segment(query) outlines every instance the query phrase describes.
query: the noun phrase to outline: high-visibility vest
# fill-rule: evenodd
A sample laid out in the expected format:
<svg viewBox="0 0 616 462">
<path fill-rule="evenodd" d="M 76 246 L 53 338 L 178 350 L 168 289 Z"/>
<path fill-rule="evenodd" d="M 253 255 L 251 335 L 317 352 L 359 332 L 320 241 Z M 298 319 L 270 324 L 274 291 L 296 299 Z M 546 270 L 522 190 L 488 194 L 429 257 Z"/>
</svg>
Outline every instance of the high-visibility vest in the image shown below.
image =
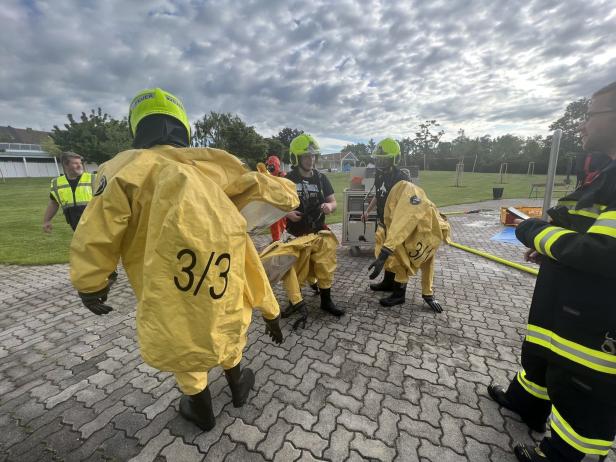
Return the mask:
<svg viewBox="0 0 616 462">
<path fill-rule="evenodd" d="M 86 206 L 92 198 L 93 192 L 93 188 L 96 175 L 87 172 L 83 172 L 74 193 L 65 175 L 55 178 L 51 182 L 51 194 L 64 211 L 71 207 Z"/>
</svg>

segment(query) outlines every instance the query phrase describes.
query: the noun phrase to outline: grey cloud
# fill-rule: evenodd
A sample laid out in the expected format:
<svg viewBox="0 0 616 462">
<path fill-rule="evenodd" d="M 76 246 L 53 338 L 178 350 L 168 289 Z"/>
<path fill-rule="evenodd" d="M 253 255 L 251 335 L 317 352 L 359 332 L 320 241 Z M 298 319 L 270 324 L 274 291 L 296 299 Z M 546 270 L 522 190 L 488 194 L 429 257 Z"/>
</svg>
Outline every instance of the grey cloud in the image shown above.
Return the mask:
<svg viewBox="0 0 616 462">
<path fill-rule="evenodd" d="M 287 125 L 302 128 L 316 134 L 334 133 L 349 139 L 369 138 L 376 133 L 413 133 L 412 121 L 433 117 L 455 132 L 459 126 L 479 127 L 498 136 L 503 128 L 527 130 L 527 119 L 542 127 L 559 116 L 566 104 L 615 79 L 616 62 L 594 62 L 593 56 L 614 47 L 616 30 L 610 0 L 545 0 L 498 2 L 483 0 L 450 0 L 390 2 L 343 0 L 236 2 L 166 1 L 137 2 L 57 0 L 25 3 L 9 0 L 0 12 L 2 49 L 0 53 L 0 124 L 47 129 L 64 122 L 66 112 L 79 113 L 98 106 L 121 118 L 133 93 L 148 86 L 164 86 L 184 99 L 192 119 L 212 110 L 238 113 L 250 124 L 274 132 Z"/>
</svg>

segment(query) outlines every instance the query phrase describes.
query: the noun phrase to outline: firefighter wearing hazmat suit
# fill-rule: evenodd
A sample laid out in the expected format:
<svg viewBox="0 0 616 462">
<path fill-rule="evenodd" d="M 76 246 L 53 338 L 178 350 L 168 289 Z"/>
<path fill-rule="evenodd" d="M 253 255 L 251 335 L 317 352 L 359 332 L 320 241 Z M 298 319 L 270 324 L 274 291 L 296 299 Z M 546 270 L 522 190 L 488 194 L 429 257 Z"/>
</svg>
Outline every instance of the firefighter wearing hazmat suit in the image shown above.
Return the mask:
<svg viewBox="0 0 616 462">
<path fill-rule="evenodd" d="M 290 151 L 295 168 L 285 177 L 294 182 L 300 201 L 300 206 L 286 215 L 288 232 L 296 238 L 285 243 L 279 242 L 272 244 L 261 253 L 261 259 L 272 284 L 281 277 L 289 300 L 289 306 L 282 311 L 282 317 L 286 318 L 299 311 L 302 316 L 294 323 L 293 328 L 305 325 L 307 317 L 307 309 L 301 293 L 301 286 L 305 283 L 312 284 L 316 281 L 320 296 L 320 308 L 337 317 L 344 315 L 344 311 L 336 306 L 331 298 L 331 289 L 336 263 L 336 250 L 338 242 L 335 236 L 325 225 L 325 215 L 332 213 L 337 208 L 333 188 L 327 177 L 315 168 L 316 158 L 319 153 L 319 145 L 311 135 L 302 134 L 291 140 Z"/>
<path fill-rule="evenodd" d="M 279 177 L 284 177 L 286 176 L 285 172 L 281 170 L 280 160 L 276 155 L 272 155 L 267 158 L 265 165 L 268 172 L 273 175 Z M 286 220 L 282 218 L 270 226 L 272 241 L 277 241 L 281 239 L 281 235 L 283 234 L 286 227 Z"/>
<path fill-rule="evenodd" d="M 109 286 L 108 276 L 121 257 L 138 302 L 136 316 L 138 340 L 142 356 L 146 363 L 160 370 L 173 372 L 183 395 L 180 401 L 180 414 L 206 431 L 215 426 L 210 392 L 207 386 L 207 370 L 222 364 L 231 390 L 233 405 L 238 408 L 244 404 L 254 383 L 254 374 L 249 368 L 239 369 L 253 307 L 261 311 L 266 323 L 266 331 L 277 344 L 284 340 L 278 324 L 279 308 L 253 244 L 246 232 L 258 226 L 267 226 L 299 205 L 294 185 L 286 180 L 247 170 L 237 158 L 221 150 L 206 148 L 189 148 L 190 126 L 181 100 L 159 88 L 141 91 L 130 103 L 129 123 L 135 149 L 122 152 L 100 167 L 95 192 L 71 243 L 71 278 L 85 306 L 97 315 L 106 314 L 113 309 L 106 303 Z"/>
<path fill-rule="evenodd" d="M 365 221 L 370 210 L 376 205 L 377 209 L 378 227 L 375 237 L 375 259 L 368 268 L 371 272 L 370 279 L 376 278 L 384 268 L 385 272 L 384 279 L 379 283 L 369 285 L 373 291 L 392 291 L 391 295 L 379 300 L 382 306 L 392 306 L 404 303 L 407 282 L 410 276 L 421 270 L 422 298 L 436 312 L 442 312 L 442 307 L 433 294 L 434 256 L 442 241 L 449 239 L 450 229 L 449 225 L 439 213 L 436 207 L 428 198 L 423 190 L 410 182 L 405 174 L 395 165 L 401 151 L 398 142 L 391 138 L 384 138 L 375 148 L 373 156 L 376 167 L 375 184 L 375 197 L 362 217 Z"/>
</svg>

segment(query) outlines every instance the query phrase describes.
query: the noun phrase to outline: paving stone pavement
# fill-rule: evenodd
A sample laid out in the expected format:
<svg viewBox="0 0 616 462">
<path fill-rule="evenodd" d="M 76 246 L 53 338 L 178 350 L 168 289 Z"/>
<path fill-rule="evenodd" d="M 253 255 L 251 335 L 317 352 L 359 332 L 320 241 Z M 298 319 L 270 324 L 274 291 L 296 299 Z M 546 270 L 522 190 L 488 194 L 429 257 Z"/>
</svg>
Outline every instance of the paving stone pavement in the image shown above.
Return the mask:
<svg viewBox="0 0 616 462">
<path fill-rule="evenodd" d="M 318 310 L 318 297 L 305 293 L 310 309 L 310 320 L 300 334 L 289 331 L 293 319 L 281 321 L 286 338 L 280 347 L 271 343 L 257 314 L 252 324 L 242 365 L 254 368 L 257 380 L 250 400 L 243 408 L 235 409 L 220 368 L 211 371 L 209 379 L 218 426 L 206 434 L 178 416 L 179 392 L 172 376 L 149 367 L 140 358 L 135 334 L 134 297 L 122 270 L 108 300 L 116 310 L 99 318 L 83 308 L 68 279 L 68 265 L 28 267 L 0 266 L 0 460 L 19 461 L 250 461 L 372 460 L 387 461 L 514 461 L 511 448 L 515 441 L 531 443 L 541 435 L 530 432 L 513 413 L 498 408 L 487 396 L 486 386 L 494 380 L 504 384 L 515 376 L 535 277 L 447 246 L 438 251 L 434 292 L 444 306 L 444 312 L 436 315 L 422 302 L 418 279 L 410 281 L 405 305 L 384 310 L 368 288 L 366 269 L 372 257 L 368 248 L 351 258 L 348 249 L 339 248 L 333 298 L 348 314 L 338 320 Z M 454 240 L 522 263 L 523 247 L 488 240 L 499 230 L 498 205 L 537 204 L 534 200 L 486 202 L 446 208 L 451 211 L 493 207 L 493 212 L 450 216 Z M 274 288 L 281 304 L 286 302 L 280 286 Z M 255 239 L 258 246 L 266 244 L 264 235 Z M 340 235 L 340 225 L 332 227 Z"/>
</svg>

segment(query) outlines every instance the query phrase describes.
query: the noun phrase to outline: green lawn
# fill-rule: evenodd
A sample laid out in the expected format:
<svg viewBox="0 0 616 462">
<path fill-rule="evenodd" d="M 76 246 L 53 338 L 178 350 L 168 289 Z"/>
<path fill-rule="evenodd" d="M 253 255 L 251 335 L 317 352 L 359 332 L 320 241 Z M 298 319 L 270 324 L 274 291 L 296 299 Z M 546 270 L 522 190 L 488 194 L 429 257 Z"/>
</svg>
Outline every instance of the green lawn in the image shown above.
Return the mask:
<svg viewBox="0 0 616 462">
<path fill-rule="evenodd" d="M 72 235 L 72 231 L 60 210 L 53 221 L 53 229 L 51 234 L 45 234 L 42 230 L 43 215 L 49 201 L 50 178 L 30 178 L 28 179 L 7 179 L 5 183 L 0 182 L 0 214 L 2 221 L 0 228 L 0 263 L 35 264 L 66 263 L 68 259 L 68 246 Z"/>
<path fill-rule="evenodd" d="M 504 187 L 503 199 L 528 198 L 532 183 L 542 183 L 546 182 L 546 176 L 506 175 L 503 184 L 498 183 L 501 177 L 496 173 L 464 173 L 461 187 L 455 187 L 456 173 L 443 171 L 420 172 L 419 186 L 423 188 L 433 202 L 440 207 L 459 204 L 479 202 L 492 199 L 492 187 Z M 333 186 L 338 204 L 338 210 L 328 218 L 327 223 L 337 223 L 342 220 L 343 192 L 349 185 L 350 179 L 349 175 L 344 173 L 327 174 Z M 563 182 L 565 177 L 558 176 L 556 182 Z"/>
<path fill-rule="evenodd" d="M 42 232 L 42 218 L 49 199 L 49 178 L 33 178 L 31 179 L 9 179 L 4 183 L 0 182 L 0 212 L 3 219 L 0 228 L 0 264 L 40 264 L 63 263 L 68 262 L 68 248 L 72 233 L 61 212 L 57 214 L 53 222 L 54 229 L 50 236 Z M 419 184 L 438 206 L 477 202 L 492 199 L 492 186 L 504 186 L 504 198 L 527 198 L 531 183 L 540 183 L 546 181 L 544 176 L 509 175 L 504 185 L 497 184 L 498 174 L 465 173 L 461 188 L 452 187 L 455 183 L 455 172 L 421 172 Z M 336 193 L 338 204 L 338 210 L 328 218 L 328 223 L 336 223 L 342 220 L 343 191 L 349 184 L 349 175 L 344 173 L 328 174 Z"/>
</svg>

